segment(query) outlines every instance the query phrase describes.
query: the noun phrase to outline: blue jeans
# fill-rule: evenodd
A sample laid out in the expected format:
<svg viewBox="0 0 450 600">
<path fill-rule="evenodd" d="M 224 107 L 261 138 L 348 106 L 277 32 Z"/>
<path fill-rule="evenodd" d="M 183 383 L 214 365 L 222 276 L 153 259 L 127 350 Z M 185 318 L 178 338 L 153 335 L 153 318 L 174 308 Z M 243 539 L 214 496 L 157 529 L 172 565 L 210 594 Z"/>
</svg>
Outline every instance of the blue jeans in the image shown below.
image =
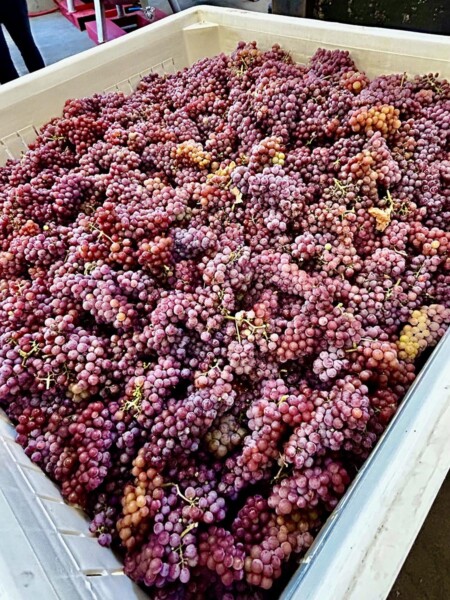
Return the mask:
<svg viewBox="0 0 450 600">
<path fill-rule="evenodd" d="M 30 72 L 35 71 L 45 66 L 43 59 L 34 41 L 31 30 L 28 15 L 26 0 L 0 0 L 0 83 L 5 83 L 19 77 L 18 73 L 13 63 L 5 38 L 1 25 L 5 27 L 21 53 L 27 67 Z"/>
</svg>

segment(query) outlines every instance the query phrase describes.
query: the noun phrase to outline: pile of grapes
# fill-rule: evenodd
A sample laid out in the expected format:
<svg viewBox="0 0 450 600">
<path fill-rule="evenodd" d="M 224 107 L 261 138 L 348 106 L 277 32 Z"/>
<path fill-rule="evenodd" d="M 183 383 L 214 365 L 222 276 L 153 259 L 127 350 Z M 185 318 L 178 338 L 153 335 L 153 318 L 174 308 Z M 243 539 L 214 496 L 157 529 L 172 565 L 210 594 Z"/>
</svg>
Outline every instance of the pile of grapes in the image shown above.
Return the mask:
<svg viewBox="0 0 450 600">
<path fill-rule="evenodd" d="M 345 51 L 318 50 L 307 66 L 296 64 L 278 45 L 264 53 L 254 44 L 240 43 L 234 53 L 204 60 L 172 76 L 147 75 L 128 98 L 119 91 L 66 102 L 62 115 L 44 126 L 26 154 L 0 169 L 0 404 L 14 423 L 24 452 L 61 486 L 64 499 L 85 509 L 100 543 L 122 551 L 126 573 L 157 599 L 254 599 L 276 596 L 382 434 L 423 363 L 450 323 L 450 84 L 431 74 L 424 76 L 391 75 L 369 80 Z"/>
</svg>

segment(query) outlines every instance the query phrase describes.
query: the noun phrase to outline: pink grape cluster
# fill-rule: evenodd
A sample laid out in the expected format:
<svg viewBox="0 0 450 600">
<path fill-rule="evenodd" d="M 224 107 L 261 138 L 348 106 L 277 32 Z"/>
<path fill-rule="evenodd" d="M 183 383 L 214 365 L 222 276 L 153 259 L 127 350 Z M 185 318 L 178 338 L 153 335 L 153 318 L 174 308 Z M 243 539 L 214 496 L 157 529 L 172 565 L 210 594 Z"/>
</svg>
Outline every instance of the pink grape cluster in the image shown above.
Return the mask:
<svg viewBox="0 0 450 600">
<path fill-rule="evenodd" d="M 277 595 L 393 417 L 422 364 L 450 324 L 450 238 L 449 83 L 435 76 L 385 75 L 371 79 L 355 65 L 348 51 L 319 49 L 307 65 L 299 65 L 277 45 L 267 51 L 241 41 L 233 54 L 204 59 L 174 75 L 146 75 L 129 96 L 115 92 L 67 101 L 61 115 L 44 126 L 23 157 L 0 168 L 0 404 L 16 427 L 17 440 L 31 460 L 60 485 L 64 497 L 90 514 L 90 532 L 122 554 L 126 573 L 157 599 L 267 600 Z"/>
</svg>

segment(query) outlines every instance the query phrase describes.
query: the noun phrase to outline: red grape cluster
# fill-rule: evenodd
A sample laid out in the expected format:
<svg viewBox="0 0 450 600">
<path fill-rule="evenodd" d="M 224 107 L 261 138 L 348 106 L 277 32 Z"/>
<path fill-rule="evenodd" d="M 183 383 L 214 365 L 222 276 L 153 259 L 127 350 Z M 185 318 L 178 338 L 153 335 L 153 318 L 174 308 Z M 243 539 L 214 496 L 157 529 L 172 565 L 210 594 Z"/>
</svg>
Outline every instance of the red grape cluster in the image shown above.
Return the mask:
<svg viewBox="0 0 450 600">
<path fill-rule="evenodd" d="M 65 498 L 89 512 L 91 532 L 123 554 L 126 572 L 156 599 L 269 599 L 278 593 L 274 581 L 288 577 L 394 415 L 420 367 L 450 324 L 450 187 L 448 83 L 435 76 L 386 75 L 369 80 L 346 51 L 318 50 L 307 65 L 298 65 L 278 45 L 267 51 L 242 42 L 230 56 L 209 57 L 174 75 L 147 75 L 129 96 L 116 92 L 66 102 L 62 115 L 46 124 L 23 157 L 0 168 L 0 404 L 17 428 L 17 440 L 31 459 L 60 484 Z"/>
<path fill-rule="evenodd" d="M 287 515 L 292 513 L 295 507 L 299 509 L 314 508 L 320 503 L 324 504 L 327 509 L 332 510 L 347 488 L 350 478 L 346 470 L 341 463 L 335 461 L 331 458 L 326 458 L 322 465 L 318 460 L 314 467 L 301 470 L 294 470 L 293 475 L 283 479 L 273 487 L 272 493 L 268 501 L 270 506 L 275 509 L 276 514 Z"/>
</svg>

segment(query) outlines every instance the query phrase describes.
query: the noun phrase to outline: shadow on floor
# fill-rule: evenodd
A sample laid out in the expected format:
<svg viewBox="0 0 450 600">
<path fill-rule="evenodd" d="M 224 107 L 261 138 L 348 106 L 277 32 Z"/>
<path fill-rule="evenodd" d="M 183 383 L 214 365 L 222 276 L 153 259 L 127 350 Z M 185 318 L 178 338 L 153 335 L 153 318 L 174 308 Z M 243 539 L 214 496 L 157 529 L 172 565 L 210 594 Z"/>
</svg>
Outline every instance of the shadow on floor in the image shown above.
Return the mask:
<svg viewBox="0 0 450 600">
<path fill-rule="evenodd" d="M 450 475 L 448 475 L 441 489 L 405 563 L 395 583 L 387 600 L 450 600 Z"/>
</svg>

